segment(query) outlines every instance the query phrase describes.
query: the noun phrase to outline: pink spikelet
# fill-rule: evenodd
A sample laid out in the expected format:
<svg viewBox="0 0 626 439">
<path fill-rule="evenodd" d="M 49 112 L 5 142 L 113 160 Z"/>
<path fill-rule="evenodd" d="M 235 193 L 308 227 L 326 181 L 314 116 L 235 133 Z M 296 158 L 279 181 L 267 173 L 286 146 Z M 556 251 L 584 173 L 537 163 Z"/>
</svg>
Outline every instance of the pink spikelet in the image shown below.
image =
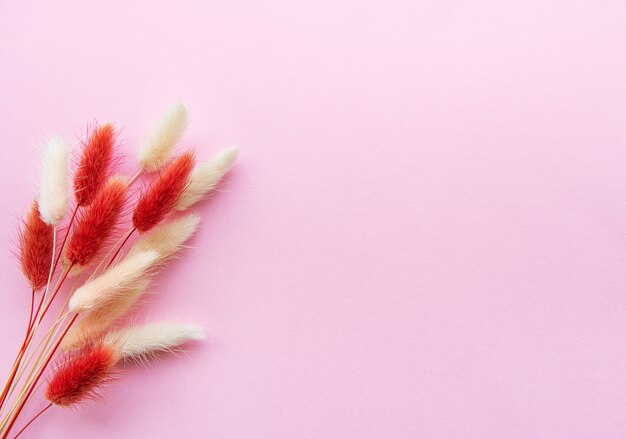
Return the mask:
<svg viewBox="0 0 626 439">
<path fill-rule="evenodd" d="M 111 177 L 89 205 L 80 214 L 76 222 L 76 226 L 69 240 L 66 257 L 72 265 L 84 266 L 89 264 L 98 253 L 115 228 L 124 205 L 128 188 L 126 181 L 119 177 Z"/>
<path fill-rule="evenodd" d="M 192 152 L 187 152 L 176 158 L 165 167 L 159 176 L 142 194 L 134 210 L 132 219 L 133 225 L 138 231 L 143 233 L 148 231 L 158 224 L 165 216 L 173 210 L 177 202 L 189 181 L 189 177 L 193 169 L 195 161 L 194 156 Z"/>
<path fill-rule="evenodd" d="M 73 183 L 76 203 L 80 206 L 87 206 L 94 200 L 97 194 L 103 186 L 110 175 L 115 153 L 115 132 L 112 124 L 106 124 L 95 128 L 84 145 L 83 151 L 76 169 Z"/>
<path fill-rule="evenodd" d="M 53 247 L 54 227 L 44 223 L 40 217 L 37 202 L 34 202 L 31 209 L 23 223 L 19 236 L 19 258 L 22 271 L 34 290 L 38 290 L 47 284 L 51 262 Z"/>
<path fill-rule="evenodd" d="M 69 359 L 62 364 L 53 374 L 45 391 L 45 398 L 53 404 L 64 407 L 68 407 L 83 402 L 87 399 L 94 396 L 97 390 L 111 380 L 112 369 L 120 357 L 113 348 L 103 345 L 87 346 L 82 350 L 71 353 Z"/>
</svg>

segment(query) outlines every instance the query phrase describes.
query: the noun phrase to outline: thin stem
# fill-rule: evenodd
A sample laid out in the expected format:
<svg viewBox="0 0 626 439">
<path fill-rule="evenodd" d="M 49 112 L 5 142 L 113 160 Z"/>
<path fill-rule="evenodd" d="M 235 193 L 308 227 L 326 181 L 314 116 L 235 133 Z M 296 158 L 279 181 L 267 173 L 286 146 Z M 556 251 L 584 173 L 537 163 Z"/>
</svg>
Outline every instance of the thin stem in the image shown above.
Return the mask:
<svg viewBox="0 0 626 439">
<path fill-rule="evenodd" d="M 27 376 L 26 381 L 23 385 L 19 395 L 21 397 L 25 392 L 28 383 L 36 372 L 37 371 L 36 366 L 41 359 L 49 345 L 51 339 L 55 338 L 59 331 L 60 326 L 70 313 L 66 309 L 72 294 L 75 290 L 80 279 L 80 274 L 75 280 L 69 291 L 64 303 L 55 321 L 51 327 L 39 342 L 35 348 L 35 351 L 39 350 L 34 366 Z M 33 352 L 22 365 L 20 368 L 16 380 L 20 381 L 25 371 L 27 365 L 29 365 L 35 356 L 35 352 Z M 12 388 L 7 398 L 12 396 L 14 388 Z M 2 423 L 0 423 L 0 428 L 2 427 Z"/>
<path fill-rule="evenodd" d="M 35 294 L 35 290 L 34 287 L 31 291 L 31 302 L 29 318 L 29 322 L 27 330 L 27 336 L 32 326 L 33 316 L 34 312 Z"/>
<path fill-rule="evenodd" d="M 40 317 L 36 325 L 34 323 L 48 292 L 55 265 L 56 241 L 56 225 L 53 229 L 52 255 L 46 288 L 34 317 L 32 311 L 34 307 L 34 289 L 32 296 L 31 310 L 27 332 L 25 339 L 21 347 L 9 377 L 3 389 L 0 399 L 0 413 L 2 412 L 7 395 L 9 391 L 13 386 L 15 376 L 18 370 L 25 353 L 28 349 L 38 326 L 41 321 Z"/>
<path fill-rule="evenodd" d="M 31 291 L 31 299 L 30 312 L 27 329 L 21 347 L 15 360 L 10 374 L 3 388 L 2 392 L 0 396 L 0 410 L 4 404 L 7 397 L 8 392 L 12 385 L 16 374 L 24 354 L 29 335 L 31 329 L 33 313 L 34 309 L 35 293 L 34 287 Z"/>
<path fill-rule="evenodd" d="M 77 204 L 73 211 L 72 215 L 68 224 L 68 226 L 62 242 L 58 252 L 58 256 L 56 258 L 52 271 L 53 272 L 55 271 L 60 260 L 62 255 L 63 251 L 65 245 L 71 229 L 75 220 L 77 212 L 81 204 Z"/>
<path fill-rule="evenodd" d="M 46 411 L 54 404 L 50 403 L 46 406 L 33 417 L 16 435 L 13 439 L 17 439 L 30 425 Z"/>
<path fill-rule="evenodd" d="M 132 228 L 126 235 L 123 240 L 121 244 L 118 248 L 105 268 L 105 270 L 109 268 L 112 264 L 128 240 L 131 236 L 136 230 L 136 228 Z"/>
<path fill-rule="evenodd" d="M 128 184 L 128 186 L 131 186 L 136 180 L 143 172 L 143 168 L 141 168 L 131 179 Z"/>
<path fill-rule="evenodd" d="M 52 302 L 58 293 L 63 283 L 69 274 L 69 273 L 73 267 L 73 264 L 70 264 L 62 276 L 60 281 L 54 291 L 49 301 L 47 301 L 46 305 L 43 310 L 38 320 L 37 325 L 39 325 L 50 307 Z"/>
<path fill-rule="evenodd" d="M 72 263 L 65 271 L 57 285 L 49 301 L 47 302 L 45 307 L 39 316 L 35 315 L 33 320 L 34 324 L 31 328 L 30 334 L 26 345 L 27 349 L 20 351 L 19 360 L 12 372 L 11 382 L 7 390 L 7 391 L 12 388 L 13 380 L 25 353 L 30 350 L 31 343 L 38 328 L 42 320 L 61 287 L 66 278 L 73 266 Z M 42 297 L 42 301 L 40 304 L 39 308 L 41 308 L 41 304 L 44 300 L 51 280 L 51 276 L 49 276 L 48 285 L 46 288 L 46 292 Z M 53 240 L 53 262 L 54 260 L 54 249 L 55 245 Z M 51 263 L 51 273 L 52 271 L 53 263 Z"/>
</svg>

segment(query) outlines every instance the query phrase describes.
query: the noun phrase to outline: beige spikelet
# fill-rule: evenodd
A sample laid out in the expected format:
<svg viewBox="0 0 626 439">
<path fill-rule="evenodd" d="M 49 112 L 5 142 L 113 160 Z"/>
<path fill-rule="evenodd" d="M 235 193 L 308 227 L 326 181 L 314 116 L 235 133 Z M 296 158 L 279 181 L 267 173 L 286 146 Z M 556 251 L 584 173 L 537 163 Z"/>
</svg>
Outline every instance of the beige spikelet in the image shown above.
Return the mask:
<svg viewBox="0 0 626 439">
<path fill-rule="evenodd" d="M 189 341 L 206 339 L 203 329 L 198 326 L 190 324 L 166 323 L 152 323 L 145 325 L 127 328 L 106 335 L 104 339 L 104 344 L 111 346 L 117 349 L 123 359 L 136 359 L 141 360 L 163 351 L 169 351 Z"/>
<path fill-rule="evenodd" d="M 69 205 L 67 176 L 69 155 L 67 147 L 63 140 L 57 136 L 53 136 L 48 141 L 43 164 L 39 201 L 39 209 L 42 220 L 46 223 L 52 225 L 57 225 L 63 218 L 66 214 Z"/>
<path fill-rule="evenodd" d="M 145 293 L 150 283 L 150 278 L 148 277 L 139 280 L 133 287 L 131 287 L 113 301 L 99 308 L 92 312 L 85 313 L 70 329 L 64 338 L 60 346 L 61 350 L 67 350 L 79 348 L 87 341 L 96 337 L 104 332 L 117 320 L 123 316 L 133 308 Z"/>
<path fill-rule="evenodd" d="M 77 289 L 72 296 L 69 302 L 69 310 L 76 313 L 90 311 L 94 311 L 98 308 L 111 303 L 137 286 L 139 281 L 145 278 L 158 261 L 159 257 L 158 253 L 154 251 L 144 251 L 125 258 L 115 265 L 106 270 L 103 274 L 89 281 Z"/>
<path fill-rule="evenodd" d="M 146 140 L 140 148 L 138 152 L 138 160 L 144 170 L 148 172 L 153 172 L 165 164 L 171 156 L 173 148 L 184 132 L 187 126 L 188 120 L 187 110 L 182 103 L 177 103 L 167 111 L 157 123 L 153 126 L 148 135 Z"/>
<path fill-rule="evenodd" d="M 208 161 L 197 165 L 191 174 L 189 183 L 176 204 L 175 209 L 179 211 L 183 211 L 210 194 L 218 185 L 220 181 L 228 172 L 232 167 L 239 153 L 239 148 L 232 147 L 221 151 Z"/>
<path fill-rule="evenodd" d="M 189 214 L 160 225 L 140 238 L 131 248 L 128 253 L 128 256 L 132 256 L 138 253 L 148 251 L 153 251 L 158 253 L 158 261 L 163 262 L 171 257 L 184 246 L 185 242 L 194 234 L 198 227 L 201 218 L 195 214 Z"/>
</svg>

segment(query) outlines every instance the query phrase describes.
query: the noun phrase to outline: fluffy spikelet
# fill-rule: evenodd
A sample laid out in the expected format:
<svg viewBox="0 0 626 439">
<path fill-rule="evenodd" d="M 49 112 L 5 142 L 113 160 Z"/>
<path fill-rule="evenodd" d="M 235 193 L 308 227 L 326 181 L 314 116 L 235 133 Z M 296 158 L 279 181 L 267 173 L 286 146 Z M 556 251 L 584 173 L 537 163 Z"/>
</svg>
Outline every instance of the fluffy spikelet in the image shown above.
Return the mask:
<svg viewBox="0 0 626 439">
<path fill-rule="evenodd" d="M 72 296 L 69 302 L 69 310 L 76 313 L 90 311 L 94 311 L 115 301 L 120 297 L 124 295 L 137 286 L 138 282 L 150 274 L 150 269 L 157 263 L 159 256 L 157 252 L 151 251 L 145 251 L 125 258 L 115 265 L 106 270 L 102 275 L 88 282 L 77 289 Z"/>
<path fill-rule="evenodd" d="M 45 391 L 45 398 L 55 405 L 67 407 L 83 402 L 91 397 L 95 396 L 95 392 L 103 385 L 110 381 L 113 367 L 119 360 L 119 355 L 114 348 L 104 345 L 91 345 L 80 351 L 74 352 L 54 373 Z"/>
<path fill-rule="evenodd" d="M 176 204 L 175 209 L 180 211 L 185 210 L 205 197 L 213 191 L 224 176 L 232 167 L 239 153 L 239 148 L 232 147 L 219 152 L 210 160 L 204 163 L 198 164 L 193 171 L 190 177 L 189 183 Z"/>
<path fill-rule="evenodd" d="M 75 228 L 69 240 L 66 256 L 69 262 L 77 266 L 85 266 L 90 263 L 110 236 L 117 223 L 125 202 L 128 186 L 125 178 L 113 176 L 109 179 L 90 204 L 81 211 L 77 219 Z"/>
<path fill-rule="evenodd" d="M 156 251 L 159 255 L 159 262 L 162 262 L 171 257 L 182 248 L 187 240 L 194 234 L 198 227 L 201 218 L 195 214 L 191 214 L 173 220 L 160 225 L 145 235 L 134 244 L 129 251 L 128 256 L 149 250 Z"/>
<path fill-rule="evenodd" d="M 41 216 L 44 222 L 51 225 L 56 225 L 62 220 L 67 211 L 69 202 L 68 197 L 67 171 L 68 167 L 68 150 L 66 145 L 62 139 L 58 136 L 54 136 L 49 139 L 46 150 L 43 164 L 39 202 L 39 208 Z"/>
<path fill-rule="evenodd" d="M 143 169 L 149 172 L 153 172 L 165 164 L 170 157 L 173 147 L 183 134 L 187 126 L 188 119 L 186 107 L 181 103 L 177 103 L 167 111 L 157 123 L 151 129 L 146 140 L 139 150 L 138 155 L 138 159 Z"/>
<path fill-rule="evenodd" d="M 133 224 L 136 229 L 143 233 L 147 232 L 159 223 L 166 215 L 172 211 L 185 187 L 187 186 L 192 169 L 194 165 L 194 156 L 192 152 L 188 152 L 176 158 L 165 167 L 157 179 L 142 193 L 133 213 Z"/>
<path fill-rule="evenodd" d="M 107 334 L 104 338 L 104 344 L 114 347 L 119 353 L 122 359 L 138 359 L 140 360 L 160 352 L 169 351 L 189 341 L 206 339 L 203 329 L 198 326 L 190 324 L 162 323 L 153 323 L 140 326 L 128 328 L 115 332 Z"/>
<path fill-rule="evenodd" d="M 19 238 L 19 257 L 21 268 L 25 276 L 28 280 L 32 288 L 36 290 L 41 288 L 47 284 L 51 263 L 53 246 L 54 230 L 53 226 L 44 223 L 41 218 L 37 202 L 34 202 L 21 228 Z"/>
<path fill-rule="evenodd" d="M 88 340 L 97 338 L 105 331 L 118 319 L 128 312 L 139 300 L 142 297 L 150 283 L 150 278 L 142 278 L 131 288 L 130 288 L 113 300 L 107 303 L 94 311 L 84 314 L 82 318 L 73 325 L 64 338 L 60 346 L 61 350 L 67 350 L 79 348 Z"/>
<path fill-rule="evenodd" d="M 115 147 L 115 133 L 112 124 L 106 124 L 99 127 L 96 127 L 84 145 L 83 151 L 77 167 L 74 179 L 74 191 L 76 203 L 81 206 L 89 205 L 95 198 L 109 177 L 114 159 Z"/>
</svg>

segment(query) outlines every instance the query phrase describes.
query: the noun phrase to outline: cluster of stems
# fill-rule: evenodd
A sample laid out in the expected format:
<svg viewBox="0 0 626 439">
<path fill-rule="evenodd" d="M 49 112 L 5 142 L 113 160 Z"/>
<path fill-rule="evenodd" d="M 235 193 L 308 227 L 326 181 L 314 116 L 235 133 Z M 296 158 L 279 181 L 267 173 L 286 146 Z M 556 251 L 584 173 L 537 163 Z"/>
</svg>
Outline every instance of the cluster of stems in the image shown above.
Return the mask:
<svg viewBox="0 0 626 439">
<path fill-rule="evenodd" d="M 73 210 L 69 225 L 64 232 L 61 242 L 57 245 L 57 233 L 56 226 L 54 231 L 53 248 L 48 281 L 37 303 L 37 295 L 35 290 L 31 290 L 31 304 L 25 336 L 0 394 L 0 439 L 6 439 L 14 427 L 20 415 L 31 399 L 34 393 L 42 384 L 42 377 L 54 358 L 63 339 L 78 317 L 78 314 L 69 312 L 67 306 L 70 297 L 77 286 L 80 276 L 79 274 L 70 287 L 67 297 L 46 333 L 37 340 L 36 336 L 57 295 L 66 282 L 73 267 L 72 262 L 66 266 L 56 280 L 54 274 L 63 254 L 64 247 L 71 232 L 80 204 Z M 131 227 L 102 259 L 91 277 L 95 276 L 104 265 L 106 269 L 112 264 L 135 229 Z M 49 403 L 29 421 L 15 437 L 22 433 L 34 420 L 53 405 Z"/>
</svg>

